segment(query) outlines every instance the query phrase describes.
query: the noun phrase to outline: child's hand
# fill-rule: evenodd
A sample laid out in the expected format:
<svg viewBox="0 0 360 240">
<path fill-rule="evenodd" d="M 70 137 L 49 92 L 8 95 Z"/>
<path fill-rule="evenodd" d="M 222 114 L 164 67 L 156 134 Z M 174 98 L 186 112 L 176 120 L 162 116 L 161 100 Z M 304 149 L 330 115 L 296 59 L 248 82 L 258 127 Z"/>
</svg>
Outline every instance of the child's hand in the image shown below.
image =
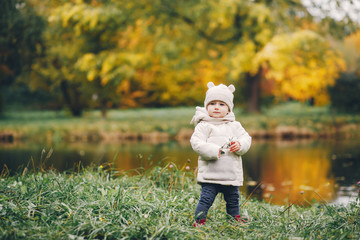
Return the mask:
<svg viewBox="0 0 360 240">
<path fill-rule="evenodd" d="M 230 148 L 230 152 L 234 152 L 239 151 L 241 146 L 239 142 L 238 141 L 234 141 L 232 142 L 231 143 Z"/>
</svg>

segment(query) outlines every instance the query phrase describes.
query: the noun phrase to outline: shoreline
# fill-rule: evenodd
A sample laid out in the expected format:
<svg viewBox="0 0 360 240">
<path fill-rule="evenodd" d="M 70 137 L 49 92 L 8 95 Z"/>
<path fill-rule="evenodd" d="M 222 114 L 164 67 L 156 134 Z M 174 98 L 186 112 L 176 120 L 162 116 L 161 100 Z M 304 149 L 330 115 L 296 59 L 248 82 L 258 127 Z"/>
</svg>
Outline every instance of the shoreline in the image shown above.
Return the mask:
<svg viewBox="0 0 360 240">
<path fill-rule="evenodd" d="M 172 134 L 164 131 L 139 132 L 107 131 L 96 131 L 92 130 L 86 131 L 69 131 L 65 129 L 56 131 L 52 129 L 50 129 L 43 134 L 31 134 L 21 133 L 21 131 L 0 131 L 0 144 L 5 144 L 30 140 L 34 138 L 41 139 L 48 141 L 54 141 L 54 140 L 67 143 L 86 142 L 92 143 L 103 142 L 151 142 L 158 143 L 172 141 L 176 141 L 180 142 L 189 141 L 193 132 L 193 128 L 182 128 L 177 132 Z M 257 130 L 253 129 L 249 129 L 248 132 L 253 139 L 254 140 L 276 140 L 287 141 L 309 139 L 309 140 L 324 139 L 355 139 L 360 137 L 360 125 L 356 124 L 347 124 L 340 127 L 335 127 L 329 126 L 321 131 L 304 127 L 290 126 L 279 126 L 270 130 L 261 129 Z"/>
</svg>

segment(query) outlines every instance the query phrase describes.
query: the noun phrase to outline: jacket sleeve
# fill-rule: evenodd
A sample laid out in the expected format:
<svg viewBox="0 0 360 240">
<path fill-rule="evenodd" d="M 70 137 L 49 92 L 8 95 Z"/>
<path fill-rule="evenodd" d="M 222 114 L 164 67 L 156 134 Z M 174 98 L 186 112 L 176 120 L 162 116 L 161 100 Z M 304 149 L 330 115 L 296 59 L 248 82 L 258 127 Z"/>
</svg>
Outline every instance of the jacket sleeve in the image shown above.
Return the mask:
<svg viewBox="0 0 360 240">
<path fill-rule="evenodd" d="M 236 152 L 237 155 L 244 155 L 250 148 L 252 140 L 251 136 L 249 135 L 239 122 L 235 122 L 234 124 L 236 129 L 235 128 L 236 135 L 235 137 L 239 142 L 241 146 L 239 151 Z"/>
<path fill-rule="evenodd" d="M 193 149 L 203 160 L 214 160 L 218 158 L 218 155 L 220 147 L 217 145 L 213 143 L 208 143 L 207 141 L 209 134 L 210 128 L 204 123 L 199 123 L 195 128 L 194 132 L 191 137 L 190 142 Z"/>
</svg>

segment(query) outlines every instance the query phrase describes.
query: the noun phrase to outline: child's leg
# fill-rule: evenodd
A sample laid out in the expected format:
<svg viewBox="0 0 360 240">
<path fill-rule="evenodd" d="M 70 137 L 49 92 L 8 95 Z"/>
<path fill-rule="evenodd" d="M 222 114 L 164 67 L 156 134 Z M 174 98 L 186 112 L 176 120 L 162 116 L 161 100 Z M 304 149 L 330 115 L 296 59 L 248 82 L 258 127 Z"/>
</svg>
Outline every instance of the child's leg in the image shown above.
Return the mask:
<svg viewBox="0 0 360 240">
<path fill-rule="evenodd" d="M 224 186 L 223 190 L 224 198 L 226 202 L 226 209 L 227 213 L 233 217 L 238 216 L 239 214 L 239 187 L 231 186 Z"/>
<path fill-rule="evenodd" d="M 207 219 L 206 218 L 207 214 L 210 207 L 211 207 L 218 192 L 217 188 L 215 184 L 201 184 L 202 188 L 201 192 L 200 199 L 197 206 L 195 210 L 195 220 Z"/>
</svg>

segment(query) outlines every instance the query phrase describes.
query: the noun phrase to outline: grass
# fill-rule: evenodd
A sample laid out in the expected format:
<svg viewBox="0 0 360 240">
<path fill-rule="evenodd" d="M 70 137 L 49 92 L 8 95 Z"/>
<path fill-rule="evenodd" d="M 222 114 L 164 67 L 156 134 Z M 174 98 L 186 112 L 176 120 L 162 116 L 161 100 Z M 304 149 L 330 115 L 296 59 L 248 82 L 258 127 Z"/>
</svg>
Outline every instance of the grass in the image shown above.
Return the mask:
<svg viewBox="0 0 360 240">
<path fill-rule="evenodd" d="M 193 130 L 193 126 L 189 123 L 195 111 L 194 107 L 179 107 L 177 108 L 144 109 L 110 110 L 106 119 L 101 118 L 100 111 L 94 111 L 86 112 L 82 118 L 75 118 L 70 116 L 64 111 L 25 111 L 21 112 L 11 111 L 6 112 L 0 122 L 0 133 L 10 132 L 17 138 L 45 140 L 55 142 L 65 141 L 70 136 L 75 135 L 84 140 L 82 135 L 91 135 L 90 139 L 101 140 L 102 136 L 117 133 L 141 133 L 160 132 L 165 133 L 173 138 L 183 129 Z M 360 136 L 360 115 L 335 113 L 327 107 L 312 107 L 304 104 L 293 102 L 275 106 L 268 109 L 264 109 L 262 114 L 247 114 L 237 107 L 235 110 L 236 117 L 249 132 L 255 134 L 262 130 L 271 132 L 275 130 L 279 127 L 295 127 L 298 129 L 304 129 L 314 135 L 320 133 L 329 134 L 335 131 L 349 135 L 353 135 Z"/>
<path fill-rule="evenodd" d="M 291 206 L 277 206 L 251 199 L 247 200 L 241 195 L 241 213 L 250 215 L 251 219 L 246 225 L 237 222 L 227 217 L 224 202 L 219 195 L 209 212 L 207 224 L 199 228 L 192 228 L 193 214 L 201 189 L 194 181 L 194 175 L 183 167 L 179 169 L 173 164 L 164 166 L 157 166 L 140 174 L 119 173 L 112 170 L 110 166 L 91 167 L 84 169 L 80 167 L 64 174 L 49 170 L 23 171 L 11 176 L 5 170 L 0 176 L 0 239 L 164 239 L 324 239 L 360 239 L 360 204 L 358 200 L 345 206 L 316 203 L 309 207 Z"/>
<path fill-rule="evenodd" d="M 109 111 L 107 119 L 102 118 L 99 111 L 86 112 L 82 118 L 76 118 L 68 115 L 63 111 L 34 111 L 12 112 L 7 112 L 2 120 L 0 118 L 0 132 L 12 132 L 21 137 L 28 138 L 44 138 L 56 141 L 60 141 L 68 135 L 76 133 L 90 133 L 94 135 L 99 135 L 103 133 L 108 133 L 119 132 L 142 133 L 158 131 L 159 132 L 165 132 L 173 136 L 182 128 L 189 127 L 191 118 L 194 111 L 193 108 L 170 108 L 166 109 L 143 109 L 113 110 Z"/>
</svg>

